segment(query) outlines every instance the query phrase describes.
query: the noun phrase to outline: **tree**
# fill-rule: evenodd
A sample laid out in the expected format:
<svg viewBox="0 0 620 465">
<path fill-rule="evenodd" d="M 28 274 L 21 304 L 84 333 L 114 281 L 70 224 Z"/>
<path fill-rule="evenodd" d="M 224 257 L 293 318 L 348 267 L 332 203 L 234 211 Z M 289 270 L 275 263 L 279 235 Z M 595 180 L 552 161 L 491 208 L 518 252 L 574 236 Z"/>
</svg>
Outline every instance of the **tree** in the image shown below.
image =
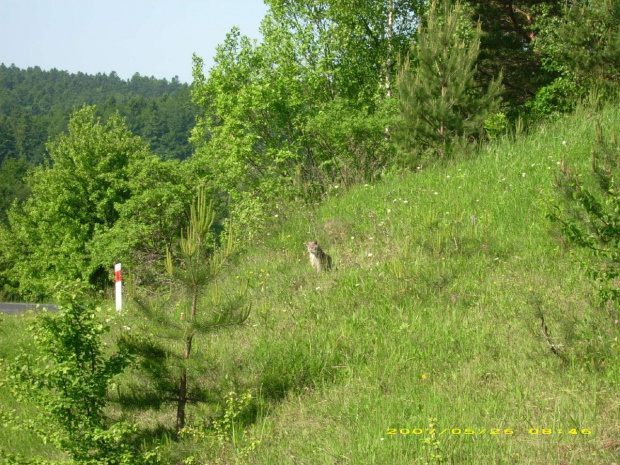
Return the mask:
<svg viewBox="0 0 620 465">
<path fill-rule="evenodd" d="M 165 397 L 172 392 L 176 398 L 176 432 L 178 436 L 185 426 L 185 414 L 187 402 L 203 400 L 199 387 L 191 385 L 192 362 L 196 355 L 195 337 L 199 334 L 205 334 L 223 327 L 242 324 L 249 315 L 249 308 L 244 308 L 237 304 L 227 308 L 214 308 L 201 299 L 207 286 L 211 284 L 232 251 L 233 241 L 233 231 L 229 224 L 225 245 L 217 246 L 211 231 L 215 218 L 213 203 L 207 203 L 205 190 L 201 189 L 195 202 L 191 207 L 190 220 L 187 228 L 182 232 L 178 250 L 174 252 L 169 248 L 166 252 L 165 266 L 169 281 L 167 290 L 144 295 L 134 288 L 132 297 L 137 309 L 147 320 L 141 319 L 144 333 L 137 336 L 128 336 L 125 343 L 144 359 L 143 367 L 152 373 L 158 386 L 157 394 Z M 169 376 L 161 377 L 163 371 Z"/>
<path fill-rule="evenodd" d="M 560 18 L 564 1 L 549 0 L 463 0 L 464 5 L 469 6 L 468 17 L 475 21 L 480 21 L 482 29 L 480 51 L 477 62 L 477 81 L 489 85 L 501 72 L 504 88 L 503 97 L 505 110 L 513 119 L 523 112 L 525 103 L 534 97 L 540 88 L 546 86 L 555 77 L 545 67 L 536 44 L 540 37 L 540 22 L 549 18 Z"/>
<path fill-rule="evenodd" d="M 13 395 L 19 402 L 34 401 L 37 407 L 35 418 L 21 418 L 18 413 L 0 409 L 0 415 L 4 423 L 30 430 L 68 454 L 75 463 L 84 464 L 130 465 L 144 463 L 143 456 L 131 443 L 136 428 L 122 422 L 111 422 L 104 412 L 111 383 L 132 361 L 130 354 L 122 348 L 113 353 L 105 353 L 102 337 L 110 328 L 100 322 L 98 315 L 100 310 L 88 305 L 79 305 L 64 295 L 60 311 L 56 314 L 41 314 L 29 328 L 37 349 L 37 355 L 23 353 L 7 364 L 1 383 L 9 386 Z"/>
<path fill-rule="evenodd" d="M 484 92 L 479 90 L 475 81 L 475 63 L 478 56 L 480 41 L 480 22 L 473 37 L 468 44 L 459 31 L 460 2 L 451 8 L 449 1 L 444 1 L 442 11 L 437 12 L 437 1 L 431 5 L 427 25 L 419 29 L 417 42 L 412 44 L 410 52 L 398 75 L 399 105 L 402 120 L 398 135 L 404 146 L 420 152 L 431 148 L 438 157 L 449 156 L 452 139 L 462 136 L 476 136 L 481 132 L 485 118 L 498 107 L 501 88 L 501 79 L 494 80 Z"/>
<path fill-rule="evenodd" d="M 562 15 L 545 14 L 541 16 L 536 29 L 539 33 L 533 47 L 541 57 L 542 67 L 552 79 L 536 93 L 536 97 L 527 103 L 533 114 L 538 117 L 554 113 L 571 111 L 582 97 L 594 89 L 604 94 L 614 95 L 620 82 L 620 4 L 616 1 L 606 0 L 573 1 L 562 10 Z"/>
<path fill-rule="evenodd" d="M 375 179 L 389 158 L 391 147 L 385 129 L 391 125 L 391 78 L 396 56 L 404 50 L 415 32 L 417 14 L 422 8 L 423 2 L 408 0 L 378 2 L 362 0 L 335 0 L 316 2 L 274 0 L 269 2 L 269 11 L 261 26 L 262 40 L 260 44 L 253 43 L 235 28 L 218 48 L 214 66 L 206 78 L 201 58 L 194 57 L 194 101 L 205 110 L 191 137 L 196 146 L 197 166 L 209 181 L 231 196 L 236 209 L 237 226 L 243 231 L 256 225 L 281 202 L 294 197 L 314 200 L 325 192 L 330 184 Z"/>
<path fill-rule="evenodd" d="M 31 163 L 40 164 L 45 160 L 45 143 L 66 130 L 69 119 L 74 110 L 84 105 L 98 105 L 98 116 L 107 119 L 117 111 L 126 117 L 131 130 L 149 143 L 152 151 L 163 159 L 186 159 L 192 151 L 188 139 L 198 108 L 191 103 L 189 86 L 173 79 L 172 82 L 134 75 L 130 81 L 123 81 L 113 74 L 93 76 L 82 73 L 72 74 L 59 70 L 42 71 L 39 67 L 24 69 L 0 64 L 0 163 L 6 158 L 20 158 Z M 149 111 L 148 106 L 155 102 L 156 111 Z"/>
<path fill-rule="evenodd" d="M 109 282 L 111 266 L 121 258 L 131 258 L 131 252 L 145 243 L 159 247 L 172 240 L 170 225 L 185 208 L 184 198 L 188 191 L 184 186 L 186 182 L 176 164 L 162 162 L 152 155 L 140 139 L 129 132 L 119 114 L 112 116 L 105 124 L 95 117 L 96 107 L 85 107 L 75 113 L 69 124 L 69 131 L 48 146 L 53 166 L 39 167 L 27 178 L 32 194 L 22 205 L 15 205 L 8 211 L 8 226 L 0 230 L 0 246 L 4 259 L 3 274 L 10 283 L 8 290 L 32 298 L 39 299 L 49 295 L 57 281 L 73 281 L 78 279 L 99 289 Z M 143 209 L 133 217 L 129 214 L 139 208 Z M 114 235 L 113 232 L 121 232 L 126 235 Z"/>
<path fill-rule="evenodd" d="M 31 166 L 26 162 L 19 159 L 7 158 L 0 165 L 0 224 L 4 224 L 7 220 L 6 212 L 15 200 L 21 203 L 27 198 L 30 192 L 25 180 L 28 171 Z"/>
</svg>

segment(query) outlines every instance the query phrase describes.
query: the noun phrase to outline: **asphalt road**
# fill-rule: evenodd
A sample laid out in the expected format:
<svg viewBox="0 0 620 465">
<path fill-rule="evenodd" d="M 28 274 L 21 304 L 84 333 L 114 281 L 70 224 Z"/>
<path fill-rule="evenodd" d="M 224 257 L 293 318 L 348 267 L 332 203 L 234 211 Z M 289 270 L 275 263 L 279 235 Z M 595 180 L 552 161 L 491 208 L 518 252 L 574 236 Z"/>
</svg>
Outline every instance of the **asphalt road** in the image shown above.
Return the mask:
<svg viewBox="0 0 620 465">
<path fill-rule="evenodd" d="M 50 311 L 58 311 L 58 306 L 51 304 L 39 304 L 17 303 L 0 303 L 0 313 L 9 314 L 16 314 L 23 313 L 29 310 L 33 310 L 37 309 L 37 304 L 39 311 L 46 307 Z"/>
</svg>

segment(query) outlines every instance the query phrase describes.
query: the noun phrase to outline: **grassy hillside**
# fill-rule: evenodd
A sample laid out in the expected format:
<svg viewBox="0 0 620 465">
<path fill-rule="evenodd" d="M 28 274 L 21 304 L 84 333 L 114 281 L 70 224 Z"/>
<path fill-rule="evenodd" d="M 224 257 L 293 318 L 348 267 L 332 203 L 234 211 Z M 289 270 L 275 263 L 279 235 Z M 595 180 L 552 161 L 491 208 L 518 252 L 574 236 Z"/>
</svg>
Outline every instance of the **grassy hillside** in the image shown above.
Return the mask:
<svg viewBox="0 0 620 465">
<path fill-rule="evenodd" d="M 252 400 L 236 419 L 230 440 L 220 444 L 206 436 L 169 445 L 171 458 L 191 454 L 201 463 L 316 464 L 448 463 L 453 464 L 565 464 L 616 463 L 620 458 L 620 312 L 593 307 L 593 286 L 575 264 L 582 252 L 569 249 L 544 217 L 545 201 L 553 196 L 553 177 L 562 154 L 570 164 L 587 172 L 595 119 L 608 131 L 620 124 L 620 109 L 612 108 L 597 113 L 581 110 L 576 115 L 540 127 L 527 136 L 499 141 L 469 160 L 421 170 L 414 174 L 388 176 L 383 182 L 342 192 L 334 185 L 331 199 L 319 208 L 273 217 L 279 224 L 235 260 L 205 298 L 220 305 L 247 283 L 252 313 L 245 327 L 214 334 L 195 342 L 207 355 L 200 373 L 202 385 L 222 394 L 252 392 Z M 304 243 L 315 238 L 334 259 L 336 270 L 317 275 L 310 266 Z M 174 412 L 172 405 L 159 415 L 134 414 L 137 421 L 148 423 L 163 421 L 171 427 Z M 197 424 L 218 411 L 213 405 L 190 409 L 190 422 Z M 3 355 L 8 346 L 6 331 L 0 349 Z"/>
</svg>

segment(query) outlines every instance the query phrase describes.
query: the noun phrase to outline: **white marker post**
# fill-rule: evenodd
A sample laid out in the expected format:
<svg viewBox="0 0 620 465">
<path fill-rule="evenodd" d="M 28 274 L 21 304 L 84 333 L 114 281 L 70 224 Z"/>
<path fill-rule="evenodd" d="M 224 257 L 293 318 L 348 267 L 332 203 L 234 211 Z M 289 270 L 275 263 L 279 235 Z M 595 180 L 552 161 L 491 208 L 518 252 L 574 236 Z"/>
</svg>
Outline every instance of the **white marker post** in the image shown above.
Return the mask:
<svg viewBox="0 0 620 465">
<path fill-rule="evenodd" d="M 116 310 L 120 312 L 122 307 L 122 291 L 121 268 L 121 264 L 115 264 L 115 290 Z"/>
</svg>

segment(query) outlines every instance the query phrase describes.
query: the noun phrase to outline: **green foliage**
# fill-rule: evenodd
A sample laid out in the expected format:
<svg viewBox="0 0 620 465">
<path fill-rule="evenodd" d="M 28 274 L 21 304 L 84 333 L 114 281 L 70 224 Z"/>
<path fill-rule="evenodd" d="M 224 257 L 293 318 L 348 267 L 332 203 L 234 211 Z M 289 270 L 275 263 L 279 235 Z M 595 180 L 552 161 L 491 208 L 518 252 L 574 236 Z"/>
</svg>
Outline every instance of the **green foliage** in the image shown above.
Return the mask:
<svg viewBox="0 0 620 465">
<path fill-rule="evenodd" d="M 553 204 L 547 216 L 559 225 L 564 236 L 571 243 L 589 251 L 589 257 L 583 264 L 588 276 L 599 282 L 600 300 L 604 303 L 610 301 L 617 305 L 620 304 L 620 290 L 617 284 L 617 279 L 620 275 L 620 193 L 618 189 L 620 185 L 620 141 L 615 131 L 609 140 L 604 140 L 600 125 L 597 124 L 596 142 L 591 155 L 592 170 L 596 182 L 594 186 L 583 180 L 581 175 L 563 161 L 560 172 L 556 179 L 556 185 L 562 196 L 559 202 Z"/>
<path fill-rule="evenodd" d="M 225 407 L 219 418 L 213 419 L 211 423 L 211 429 L 196 427 L 186 427 L 179 433 L 182 438 L 202 443 L 210 441 L 212 446 L 217 443 L 220 449 L 219 453 L 223 453 L 225 448 L 238 434 L 237 429 L 240 429 L 240 422 L 238 417 L 248 409 L 253 399 L 252 393 L 248 391 L 240 395 L 235 392 L 229 392 L 225 397 Z M 250 454 L 260 445 L 260 440 L 253 440 L 248 444 L 238 448 L 236 443 L 235 458 L 237 461 L 249 458 Z M 196 463 L 201 463 L 196 461 L 196 457 L 191 456 L 186 458 L 183 463 L 189 465 Z"/>
<path fill-rule="evenodd" d="M 6 212 L 15 200 L 20 203 L 24 201 L 31 192 L 25 180 L 28 170 L 32 166 L 25 161 L 8 158 L 3 161 L 0 166 L 0 224 L 5 224 L 7 220 L 7 216 Z"/>
<path fill-rule="evenodd" d="M 539 23 L 547 18 L 560 18 L 562 11 L 563 2 L 555 0 L 521 0 L 507 1 L 463 0 L 470 8 L 466 10 L 472 21 L 480 21 L 482 28 L 480 39 L 480 54 L 477 61 L 477 74 L 476 81 L 483 85 L 487 85 L 501 73 L 503 77 L 504 89 L 502 96 L 509 120 L 514 120 L 523 110 L 524 104 L 534 96 L 540 87 L 547 85 L 552 78 L 542 65 L 540 54 L 534 45 L 539 39 L 538 29 Z"/>
<path fill-rule="evenodd" d="M 114 115 L 104 124 L 95 115 L 95 107 L 85 107 L 75 113 L 69 125 L 69 132 L 60 136 L 48 146 L 53 165 L 36 169 L 26 179 L 32 195 L 21 205 L 14 205 L 8 213 L 8 226 L 0 230 L 0 249 L 3 253 L 3 273 L 9 283 L 7 291 L 34 298 L 49 295 L 56 281 L 81 279 L 85 284 L 100 289 L 110 282 L 110 267 L 121 259 L 131 262 L 132 252 L 158 249 L 171 241 L 178 212 L 185 210 L 184 197 L 188 192 L 186 185 L 191 178 L 185 180 L 178 164 L 161 161 L 151 154 L 139 138 L 130 133 L 120 115 Z"/>
<path fill-rule="evenodd" d="M 498 112 L 488 116 L 483 125 L 484 132 L 486 137 L 490 140 L 496 140 L 500 136 L 505 133 L 508 127 L 508 121 L 506 115 L 502 112 Z"/>
<path fill-rule="evenodd" d="M 318 166 L 306 166 L 302 168 L 302 175 L 294 178 L 295 187 L 299 190 L 304 198 L 315 198 L 329 186 L 337 185 L 350 186 L 363 182 L 372 182 L 379 179 L 385 167 L 390 164 L 393 153 L 389 130 L 395 123 L 395 99 L 380 99 L 373 103 L 374 110 L 370 111 L 367 107 L 361 109 L 348 100 L 338 98 L 321 106 L 313 117 L 309 118 L 306 125 L 306 135 L 314 140 L 317 148 L 324 154 L 320 160 L 316 160 Z"/>
<path fill-rule="evenodd" d="M 193 140 L 197 147 L 195 165 L 217 189 L 230 195 L 242 228 L 252 231 L 253 223 L 259 222 L 265 213 L 266 205 L 275 203 L 275 199 L 286 199 L 286 185 L 290 178 L 290 173 L 296 162 L 296 154 L 290 143 L 296 123 L 286 101 L 290 95 L 295 95 L 296 86 L 288 76 L 280 76 L 288 69 L 278 68 L 264 78 L 262 48 L 254 47 L 247 38 L 241 37 L 238 30 L 234 30 L 228 35 L 224 44 L 218 47 L 215 59 L 216 64 L 209 74 L 209 80 L 204 79 L 201 59 L 194 57 L 194 101 L 205 106 L 206 113 L 194 130 Z M 286 120 L 286 132 L 282 133 L 280 127 Z"/>
<path fill-rule="evenodd" d="M 105 115 L 110 115 L 117 111 L 126 118 L 129 129 L 149 144 L 152 152 L 164 160 L 173 159 L 184 160 L 190 157 L 193 150 L 189 140 L 191 130 L 199 113 L 199 107 L 192 103 L 189 86 L 184 84 L 158 97 L 133 96 L 102 108 L 101 113 Z"/>
<path fill-rule="evenodd" d="M 537 37 L 534 46 L 541 59 L 542 69 L 553 79 L 539 90 L 534 98 L 527 105 L 535 118 L 551 114 L 572 111 L 583 96 L 595 89 L 599 92 L 615 94 L 620 81 L 620 6 L 616 0 L 590 0 L 573 2 L 558 15 L 554 9 L 538 5 L 539 17 L 536 27 Z"/>
<path fill-rule="evenodd" d="M 85 464 L 129 465 L 147 463 L 141 453 L 132 446 L 132 438 L 136 432 L 136 427 L 129 424 L 108 419 L 104 412 L 107 402 L 107 392 L 113 385 L 114 379 L 132 362 L 132 358 L 123 347 L 112 353 L 104 350 L 102 336 L 109 331 L 109 326 L 100 321 L 100 309 L 75 303 L 75 295 L 66 295 L 57 297 L 63 302 L 57 314 L 44 313 L 30 326 L 29 331 L 37 349 L 36 355 L 23 353 L 7 364 L 2 383 L 10 387 L 12 393 L 20 403 L 33 402 L 36 406 L 36 416 L 24 418 L 16 411 L 1 410 L 3 421 L 17 428 L 25 428 L 36 433 L 44 442 L 48 441 L 69 455 L 74 463 Z"/>
<path fill-rule="evenodd" d="M 45 72 L 38 67 L 24 69 L 0 64 L 0 164 L 6 158 L 20 159 L 40 165 L 46 157 L 45 144 L 66 129 L 71 113 L 86 104 L 98 106 L 98 115 L 106 119 L 118 111 L 126 118 L 131 131 L 140 136 L 149 144 L 152 151 L 164 159 L 185 159 L 192 153 L 188 140 L 190 130 L 194 123 L 198 108 L 191 103 L 189 86 L 175 79 L 171 81 L 154 79 L 136 74 L 129 80 L 123 81 L 115 73 L 91 75 L 82 73 L 72 74 L 54 69 Z"/>
<path fill-rule="evenodd" d="M 206 191 L 201 189 L 195 202 L 191 207 L 189 224 L 181 234 L 178 250 L 166 249 L 165 268 L 168 274 L 168 289 L 164 291 L 159 290 L 145 294 L 134 287 L 131 292 L 139 314 L 147 318 L 136 320 L 133 333 L 127 336 L 125 343 L 142 356 L 144 367 L 158 385 L 158 394 L 165 397 L 173 393 L 177 400 L 176 432 L 178 436 L 185 426 L 185 411 L 187 403 L 205 399 L 199 387 L 191 385 L 192 370 L 197 369 L 190 359 L 196 358 L 196 336 L 206 334 L 223 327 L 242 324 L 249 315 L 249 307 L 245 308 L 237 303 L 227 307 L 219 307 L 203 299 L 204 290 L 212 283 L 232 251 L 234 241 L 232 228 L 229 223 L 225 245 L 216 245 L 211 231 L 215 218 L 213 202 L 207 203 Z M 160 379 L 162 373 L 167 373 L 167 380 Z"/>
<path fill-rule="evenodd" d="M 146 279 L 149 272 L 155 274 L 162 269 L 158 265 L 164 255 L 161 250 L 172 244 L 178 237 L 179 228 L 186 224 L 187 219 L 184 214 L 192 197 L 191 186 L 194 177 L 186 165 L 175 161 L 160 161 L 156 156 L 149 156 L 128 167 L 127 180 L 131 195 L 124 203 L 115 205 L 118 212 L 118 219 L 111 228 L 102 230 L 93 240 L 90 246 L 92 262 L 110 265 L 122 260 L 129 267 Z"/>
<path fill-rule="evenodd" d="M 570 71 L 564 70 L 552 82 L 538 90 L 535 97 L 530 100 L 525 104 L 529 112 L 529 117 L 535 120 L 550 116 L 557 116 L 563 113 L 568 113 L 574 110 L 579 101 L 584 95 L 584 89 L 579 87 L 575 81 L 574 76 Z"/>
<path fill-rule="evenodd" d="M 390 156 L 389 127 L 392 122 L 392 104 L 385 102 L 391 94 L 395 57 L 405 50 L 415 31 L 415 15 L 422 7 L 418 1 L 371 2 L 331 1 L 318 5 L 300 1 L 287 2 L 269 1 L 270 10 L 261 25 L 262 41 L 254 44 L 237 29 L 232 30 L 217 51 L 214 66 L 206 78 L 201 58 L 195 57 L 193 99 L 205 111 L 193 133 L 198 166 L 210 183 L 231 196 L 241 236 L 257 232 L 266 217 L 294 197 L 315 201 L 332 185 L 377 178 Z"/>
<path fill-rule="evenodd" d="M 398 76 L 399 106 L 402 120 L 397 135 L 403 145 L 419 155 L 430 149 L 435 157 L 446 157 L 450 155 L 452 141 L 458 137 L 474 137 L 481 133 L 488 115 L 498 108 L 502 77 L 491 82 L 486 92 L 478 92 L 475 80 L 475 64 L 479 51 L 480 22 L 474 38 L 467 43 L 466 36 L 472 29 L 463 29 L 459 19 L 462 7 L 458 2 L 453 8 L 448 1 L 444 1 L 442 11 L 438 11 L 438 2 L 433 2 L 429 11 L 428 24 L 418 30 L 418 41 L 412 44 L 409 56 L 403 64 Z"/>
<path fill-rule="evenodd" d="M 437 430 L 437 418 L 429 418 L 428 429 L 430 432 L 429 436 L 422 439 L 422 442 L 425 447 L 425 454 L 427 459 L 431 461 L 424 461 L 425 465 L 435 465 L 444 463 L 445 455 L 444 457 L 445 452 L 442 451 L 441 442 L 437 437 L 436 428 Z"/>
<path fill-rule="evenodd" d="M 226 406 L 223 413 L 222 418 L 213 420 L 213 427 L 218 442 L 221 444 L 229 437 L 234 434 L 235 422 L 238 416 L 246 409 L 247 409 L 252 399 L 252 395 L 250 391 L 240 395 L 234 392 L 231 392 L 227 394 L 225 402 Z"/>
<path fill-rule="evenodd" d="M 413 173 L 390 173 L 377 183 L 336 190 L 323 205 L 280 212 L 283 220 L 246 251 L 231 257 L 205 292 L 202 309 L 225 308 L 241 286 L 253 310 L 244 328 L 197 334 L 187 368 L 190 382 L 187 426 L 202 431 L 195 438 L 161 442 L 171 465 L 190 459 L 197 463 L 235 463 L 236 454 L 254 441 L 261 442 L 241 463 L 274 464 L 294 462 L 371 464 L 432 463 L 441 455 L 442 463 L 618 463 L 618 410 L 620 363 L 618 317 L 591 304 L 592 284 L 573 263 L 579 249 L 570 250 L 550 229 L 539 201 L 552 193 L 554 175 L 561 153 L 584 174 L 596 118 L 607 132 L 619 126 L 620 108 L 611 104 L 595 115 L 589 110 L 542 124 L 516 138 L 509 134 L 482 146 L 476 157 L 454 160 Z M 135 386 L 135 403 L 122 413 L 136 422 L 147 439 L 161 437 L 173 420 L 174 389 L 160 391 L 161 409 L 142 410 L 137 398 L 159 388 L 154 382 Z M 219 448 L 212 421 L 226 418 L 226 393 L 252 390 L 253 400 L 231 423 L 230 434 Z M 339 264 L 331 274 L 313 274 L 303 243 L 311 232 Z M 178 380 L 178 359 L 184 352 L 181 338 L 175 351 L 159 351 L 160 359 L 140 358 L 143 369 L 169 366 L 158 377 L 162 385 Z M 154 324 L 122 315 L 125 335 L 166 334 Z M 0 428 L 0 444 L 9 446 L 19 442 L 21 454 L 30 455 L 27 442 Z M 0 315 L 6 333 L 20 335 L 23 319 Z M 0 354 L 15 351 L 15 340 L 0 337 Z M 187 315 L 191 305 L 162 308 L 164 314 Z M 181 267 L 178 248 L 171 248 L 174 265 Z M 129 380 L 138 380 L 142 371 L 127 373 Z M 159 290 L 169 293 L 169 282 L 163 282 Z M 120 380 L 119 391 L 124 395 L 128 386 Z M 32 443 L 32 450 L 45 450 L 39 443 Z M 548 338 L 542 336 L 542 313 Z M 154 347 L 166 345 L 163 336 Z"/>
</svg>

